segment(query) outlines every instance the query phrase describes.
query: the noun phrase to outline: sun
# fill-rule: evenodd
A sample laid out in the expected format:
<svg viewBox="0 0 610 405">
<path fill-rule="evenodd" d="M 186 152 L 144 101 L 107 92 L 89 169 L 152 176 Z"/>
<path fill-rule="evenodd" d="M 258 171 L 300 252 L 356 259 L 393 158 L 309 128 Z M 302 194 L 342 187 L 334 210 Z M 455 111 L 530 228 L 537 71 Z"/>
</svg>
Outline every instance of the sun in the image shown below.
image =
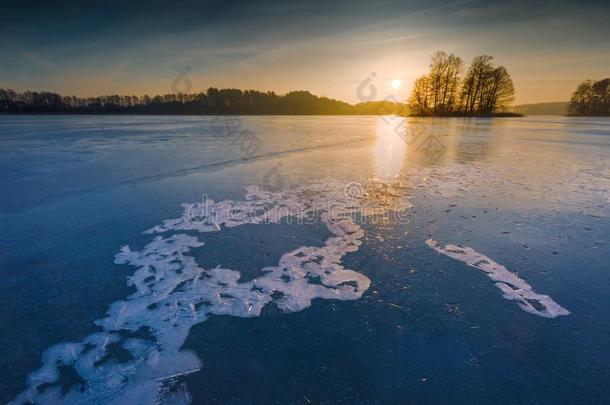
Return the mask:
<svg viewBox="0 0 610 405">
<path fill-rule="evenodd" d="M 392 88 L 394 88 L 396 90 L 400 89 L 402 85 L 402 80 L 398 79 L 393 79 L 390 84 Z"/>
</svg>

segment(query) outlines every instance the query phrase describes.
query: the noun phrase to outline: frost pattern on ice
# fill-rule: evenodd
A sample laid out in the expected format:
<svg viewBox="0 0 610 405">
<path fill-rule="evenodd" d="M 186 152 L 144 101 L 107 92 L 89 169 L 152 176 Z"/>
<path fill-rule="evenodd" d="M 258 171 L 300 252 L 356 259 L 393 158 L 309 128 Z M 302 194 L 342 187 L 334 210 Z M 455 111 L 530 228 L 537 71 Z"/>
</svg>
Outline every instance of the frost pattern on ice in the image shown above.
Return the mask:
<svg viewBox="0 0 610 405">
<path fill-rule="evenodd" d="M 197 220 L 193 221 L 192 205 L 185 205 L 183 217 L 166 221 L 146 232 L 158 234 L 172 232 L 171 236 L 157 236 L 139 252 L 124 246 L 115 258 L 115 263 L 132 265 L 137 269 L 127 282 L 137 290 L 132 295 L 111 305 L 105 318 L 95 321 L 102 330 L 78 342 L 60 343 L 46 350 L 42 357 L 42 367 L 28 375 L 27 389 L 12 402 L 17 403 L 118 403 L 139 404 L 191 402 L 186 386 L 178 382 L 177 377 L 200 370 L 202 364 L 196 354 L 181 348 L 192 326 L 206 320 L 211 315 L 229 315 L 241 317 L 259 317 L 264 306 L 273 302 L 284 312 L 296 312 L 309 307 L 315 298 L 346 300 L 358 300 L 371 284 L 366 276 L 343 267 L 340 262 L 344 255 L 359 248 L 364 232 L 352 217 L 367 207 L 366 198 L 346 198 L 341 187 L 331 184 L 281 193 L 266 192 L 256 187 L 248 187 L 245 201 L 238 202 L 226 200 L 216 203 L 210 200 L 198 206 Z M 205 245 L 195 237 L 178 231 L 212 232 L 245 224 L 276 223 L 291 215 L 312 218 L 317 215 L 333 235 L 320 247 L 304 246 L 282 255 L 277 266 L 263 268 L 263 277 L 239 283 L 240 272 L 222 268 L 203 269 L 190 254 L 192 250 L 201 248 Z"/>
<path fill-rule="evenodd" d="M 509 270 L 505 267 L 495 262 L 486 256 L 477 252 L 469 247 L 462 247 L 454 245 L 446 245 L 443 249 L 436 240 L 428 239 L 426 244 L 438 252 L 452 258 L 463 262 L 470 266 L 478 269 L 484 272 L 494 281 L 496 286 L 502 291 L 503 297 L 509 300 L 517 301 L 520 308 L 529 313 L 543 317 L 550 318 L 554 318 L 561 315 L 569 315 L 570 312 L 558 304 L 549 296 L 536 293 L 528 283 Z"/>
</svg>

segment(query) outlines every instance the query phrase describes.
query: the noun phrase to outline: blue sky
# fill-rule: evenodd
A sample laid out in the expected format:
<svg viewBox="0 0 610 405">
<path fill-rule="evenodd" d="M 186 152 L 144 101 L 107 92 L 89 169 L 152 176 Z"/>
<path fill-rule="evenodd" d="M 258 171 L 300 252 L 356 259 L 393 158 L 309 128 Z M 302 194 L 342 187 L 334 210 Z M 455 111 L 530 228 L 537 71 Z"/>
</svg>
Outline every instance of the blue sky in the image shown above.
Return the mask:
<svg viewBox="0 0 610 405">
<path fill-rule="evenodd" d="M 374 72 L 379 98 L 392 94 L 399 98 L 406 98 L 413 80 L 426 71 L 430 54 L 440 49 L 460 55 L 467 61 L 477 54 L 490 54 L 513 75 L 518 102 L 567 100 L 575 85 L 584 79 L 610 77 L 610 6 L 609 2 L 525 0 L 495 2 L 485 1 L 322 1 L 247 1 L 121 2 L 109 1 L 87 2 L 4 2 L 0 16 L 0 87 L 18 90 L 47 90 L 76 95 L 170 93 L 173 79 L 187 68 L 193 91 L 214 87 L 250 88 L 280 92 L 301 89 L 351 102 L 358 101 L 355 90 L 360 82 Z M 392 79 L 401 79 L 404 85 L 399 91 L 388 86 Z"/>
</svg>

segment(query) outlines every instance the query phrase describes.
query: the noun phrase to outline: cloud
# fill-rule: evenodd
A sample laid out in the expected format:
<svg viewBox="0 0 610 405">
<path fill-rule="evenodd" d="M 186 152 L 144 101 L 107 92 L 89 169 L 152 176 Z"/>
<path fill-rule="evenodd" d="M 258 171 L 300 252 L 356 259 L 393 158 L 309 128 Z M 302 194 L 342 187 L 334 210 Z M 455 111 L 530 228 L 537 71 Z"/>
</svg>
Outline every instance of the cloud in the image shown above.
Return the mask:
<svg viewBox="0 0 610 405">
<path fill-rule="evenodd" d="M 507 66 L 518 86 L 516 94 L 536 94 L 527 90 L 530 77 L 578 79 L 593 75 L 610 62 L 610 50 L 603 31 L 610 21 L 609 7 L 606 3 L 542 0 L 534 6 L 524 0 L 491 1 L 469 0 L 446 2 L 433 0 L 323 1 L 292 2 L 251 0 L 240 2 L 239 7 L 220 0 L 187 1 L 178 5 L 157 1 L 147 7 L 136 1 L 114 7 L 92 4 L 77 8 L 58 5 L 42 5 L 34 9 L 17 4 L 8 6 L 0 17 L 0 38 L 8 38 L 13 46 L 10 53 L 0 47 L 8 57 L 0 60 L 0 78 L 35 89 L 42 87 L 75 94 L 168 92 L 170 80 L 188 66 L 192 67 L 191 79 L 197 88 L 229 86 L 278 91 L 304 89 L 347 100 L 354 99 L 354 84 L 375 70 L 379 79 L 402 77 L 406 90 L 414 78 L 426 70 L 430 54 L 439 49 L 458 54 L 468 61 L 475 55 L 486 53 L 496 56 L 497 63 Z M 561 61 L 553 62 L 553 55 L 561 56 Z M 572 90 L 561 87 L 566 95 Z"/>
</svg>

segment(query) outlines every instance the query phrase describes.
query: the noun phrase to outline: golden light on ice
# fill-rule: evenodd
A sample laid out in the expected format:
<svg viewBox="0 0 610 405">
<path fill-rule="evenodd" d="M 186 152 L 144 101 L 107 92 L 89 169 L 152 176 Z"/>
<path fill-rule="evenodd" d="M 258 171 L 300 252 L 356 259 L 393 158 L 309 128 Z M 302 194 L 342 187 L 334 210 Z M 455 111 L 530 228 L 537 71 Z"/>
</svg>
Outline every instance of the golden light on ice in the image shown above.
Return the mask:
<svg viewBox="0 0 610 405">
<path fill-rule="evenodd" d="M 402 80 L 398 79 L 393 79 L 390 84 L 393 89 L 397 90 L 401 88 L 402 84 Z"/>
<path fill-rule="evenodd" d="M 377 136 L 373 151 L 374 155 L 376 177 L 383 181 L 390 181 L 396 179 L 400 173 L 402 168 L 406 153 L 406 145 L 402 138 L 395 132 L 396 122 L 401 118 L 388 116 L 379 118 L 376 129 Z"/>
</svg>

